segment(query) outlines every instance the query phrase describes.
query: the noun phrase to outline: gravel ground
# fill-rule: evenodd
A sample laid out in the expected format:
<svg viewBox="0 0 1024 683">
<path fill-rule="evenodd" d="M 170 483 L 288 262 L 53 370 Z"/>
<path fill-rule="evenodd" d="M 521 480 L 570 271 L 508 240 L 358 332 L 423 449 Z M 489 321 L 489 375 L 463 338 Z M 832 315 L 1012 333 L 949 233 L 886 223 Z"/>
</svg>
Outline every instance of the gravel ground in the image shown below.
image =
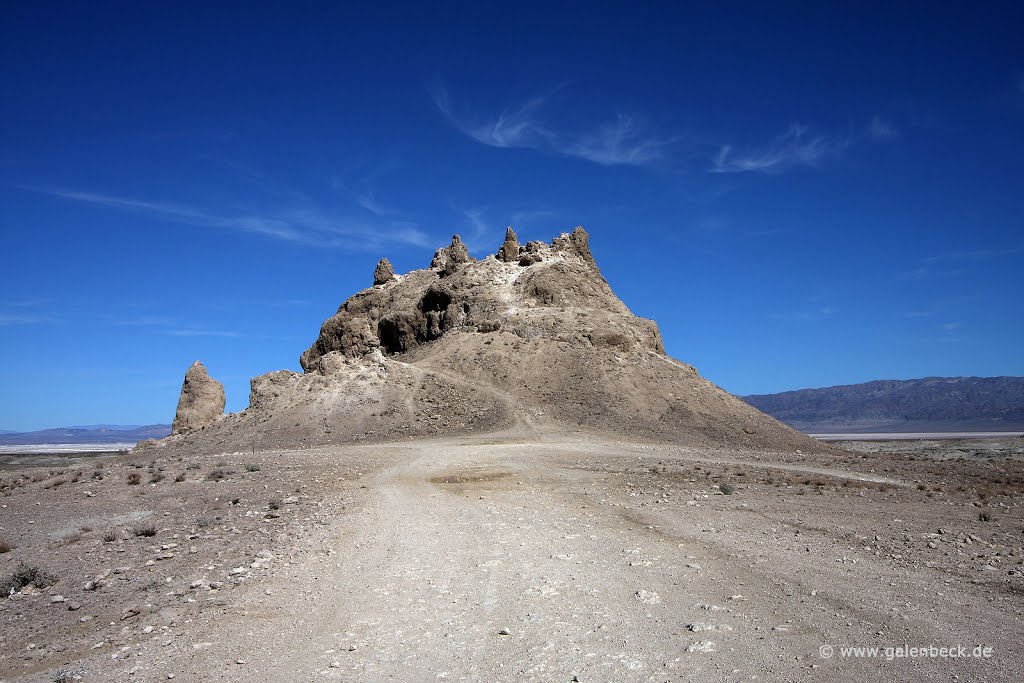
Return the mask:
<svg viewBox="0 0 1024 683">
<path fill-rule="evenodd" d="M 779 453 L 714 450 L 609 440 L 578 433 L 520 429 L 506 434 L 292 451 L 195 456 L 163 453 L 109 457 L 64 470 L 34 468 L 2 473 L 0 537 L 15 548 L 0 555 L 0 581 L 25 564 L 53 574 L 54 585 L 25 588 L 0 602 L 0 679 L 7 681 L 97 680 L 278 681 L 470 681 L 937 680 L 1019 680 L 1024 670 L 1019 644 L 1022 606 L 1024 466 L 1016 443 L 939 442 L 920 447 L 846 444 L 847 452 Z M 840 646 L 897 647 L 990 646 L 990 657 L 842 657 Z M 822 657 L 821 646 L 834 646 L 833 657 Z"/>
</svg>

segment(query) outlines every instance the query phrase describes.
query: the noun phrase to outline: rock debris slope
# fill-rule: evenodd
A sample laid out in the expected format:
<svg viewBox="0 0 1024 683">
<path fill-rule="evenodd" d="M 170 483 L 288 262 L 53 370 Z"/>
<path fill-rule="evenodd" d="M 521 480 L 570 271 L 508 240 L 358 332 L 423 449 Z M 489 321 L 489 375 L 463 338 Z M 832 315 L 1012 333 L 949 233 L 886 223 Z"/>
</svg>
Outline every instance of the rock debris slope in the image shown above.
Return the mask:
<svg viewBox="0 0 1024 683">
<path fill-rule="evenodd" d="M 510 227 L 497 255 L 474 260 L 458 236 L 436 252 L 429 268 L 395 276 L 390 263 L 382 259 L 373 275 L 375 285 L 352 296 L 323 324 L 317 339 L 301 356 L 302 373 L 278 371 L 252 379 L 249 409 L 187 438 L 195 446 L 212 448 L 290 447 L 444 434 L 479 433 L 513 427 L 523 430 L 570 429 L 688 444 L 762 448 L 817 448 L 816 443 L 737 399 L 701 377 L 693 367 L 666 356 L 656 323 L 633 315 L 613 293 L 593 258 L 585 229 L 579 227 L 547 243 L 536 241 L 521 245 Z"/>
</svg>

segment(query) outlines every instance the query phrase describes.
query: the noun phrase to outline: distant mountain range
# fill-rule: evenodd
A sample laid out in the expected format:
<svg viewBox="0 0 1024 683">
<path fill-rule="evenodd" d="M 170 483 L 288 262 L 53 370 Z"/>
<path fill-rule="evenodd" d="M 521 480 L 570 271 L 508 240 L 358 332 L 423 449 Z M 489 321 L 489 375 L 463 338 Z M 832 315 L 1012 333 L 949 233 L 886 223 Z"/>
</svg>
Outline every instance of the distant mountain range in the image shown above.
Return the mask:
<svg viewBox="0 0 1024 683">
<path fill-rule="evenodd" d="M 1024 431 L 1024 377 L 956 377 L 952 378 L 930 377 L 911 380 L 883 380 L 857 384 L 741 397 L 747 402 L 762 411 L 802 431 L 813 433 L 852 432 Z"/>
<path fill-rule="evenodd" d="M 171 425 L 166 424 L 144 425 L 92 425 L 56 428 L 27 432 L 12 432 L 0 429 L 0 445 L 49 444 L 66 443 L 81 444 L 104 443 L 127 443 L 152 438 L 163 438 L 170 433 Z"/>
</svg>

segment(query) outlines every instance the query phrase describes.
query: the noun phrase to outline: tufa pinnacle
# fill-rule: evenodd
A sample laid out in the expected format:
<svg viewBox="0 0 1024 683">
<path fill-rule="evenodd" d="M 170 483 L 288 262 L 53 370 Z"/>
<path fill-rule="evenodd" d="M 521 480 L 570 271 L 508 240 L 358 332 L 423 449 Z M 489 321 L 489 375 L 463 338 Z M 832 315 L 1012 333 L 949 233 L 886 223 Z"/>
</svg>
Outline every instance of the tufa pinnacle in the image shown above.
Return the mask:
<svg viewBox="0 0 1024 683">
<path fill-rule="evenodd" d="M 395 275 L 394 269 L 388 258 L 382 258 L 378 263 L 373 273 L 375 286 L 384 284 L 393 280 Z"/>
<path fill-rule="evenodd" d="M 222 384 L 209 376 L 207 370 L 200 361 L 196 361 L 186 372 L 172 429 L 172 434 L 180 434 L 212 424 L 223 417 L 225 406 L 225 392 Z"/>
<path fill-rule="evenodd" d="M 514 262 L 519 260 L 519 246 L 516 234 L 510 225 L 507 229 L 504 242 L 496 254 L 496 259 L 506 262 Z"/>
</svg>

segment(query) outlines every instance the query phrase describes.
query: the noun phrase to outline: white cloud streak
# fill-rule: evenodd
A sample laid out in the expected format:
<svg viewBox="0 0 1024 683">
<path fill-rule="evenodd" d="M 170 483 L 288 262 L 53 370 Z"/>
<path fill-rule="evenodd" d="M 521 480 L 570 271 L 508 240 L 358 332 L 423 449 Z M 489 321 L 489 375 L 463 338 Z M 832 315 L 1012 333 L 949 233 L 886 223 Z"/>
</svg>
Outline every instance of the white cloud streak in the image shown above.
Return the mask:
<svg viewBox="0 0 1024 683">
<path fill-rule="evenodd" d="M 850 141 L 810 133 L 808 127 L 800 124 L 791 124 L 787 130 L 778 136 L 769 144 L 760 148 L 738 150 L 732 145 L 721 146 L 709 170 L 714 173 L 731 173 L 754 172 L 769 174 L 778 173 L 799 166 L 816 167 L 828 158 L 840 154 L 848 145 Z"/>
<path fill-rule="evenodd" d="M 438 88 L 432 94 L 435 105 L 453 127 L 471 139 L 490 147 L 532 149 L 582 159 L 604 166 L 650 166 L 665 159 L 668 151 L 679 139 L 653 136 L 634 118 L 622 115 L 593 129 L 577 132 L 558 130 L 541 119 L 541 111 L 547 103 L 547 97 L 535 97 L 516 107 L 507 109 L 492 117 L 469 119 L 456 112 L 446 90 Z"/>
<path fill-rule="evenodd" d="M 175 203 L 150 201 L 92 192 L 41 188 L 26 188 L 64 199 L 147 216 L 154 219 L 196 226 L 239 231 L 305 246 L 359 250 L 375 250 L 390 244 L 403 244 L 421 247 L 430 245 L 427 236 L 413 224 L 406 221 L 392 221 L 382 226 L 345 218 L 339 219 L 306 209 L 284 211 L 270 217 L 250 214 L 220 215 L 203 209 Z"/>
</svg>

